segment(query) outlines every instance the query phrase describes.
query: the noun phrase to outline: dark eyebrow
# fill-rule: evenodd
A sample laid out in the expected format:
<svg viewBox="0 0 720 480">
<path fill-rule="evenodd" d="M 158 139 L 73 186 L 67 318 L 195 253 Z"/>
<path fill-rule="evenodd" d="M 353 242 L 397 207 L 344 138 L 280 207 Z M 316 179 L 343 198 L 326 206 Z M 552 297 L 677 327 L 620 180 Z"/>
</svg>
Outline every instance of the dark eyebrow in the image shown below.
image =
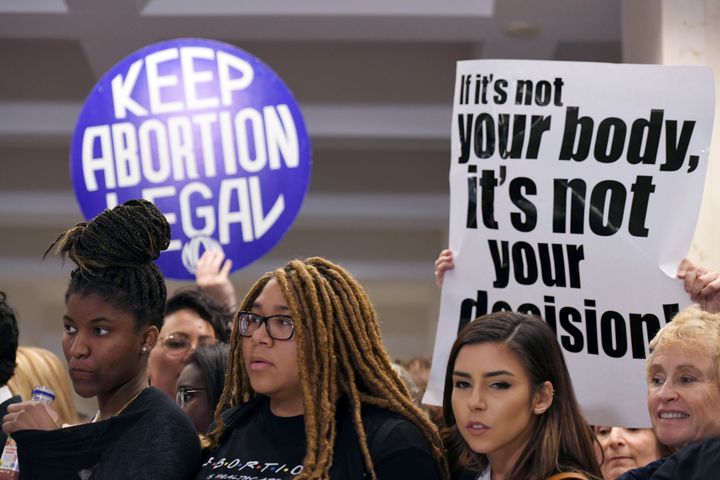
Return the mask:
<svg viewBox="0 0 720 480">
<path fill-rule="evenodd" d="M 483 377 L 488 378 L 505 375 L 515 376 L 513 373 L 505 370 L 499 370 L 497 371 L 493 371 L 483 374 Z M 471 374 L 461 371 L 454 371 L 452 376 L 455 376 L 467 378 L 471 378 Z"/>
<path fill-rule="evenodd" d="M 108 322 L 112 323 L 113 321 L 112 319 L 105 317 L 99 317 L 94 319 L 93 319 L 89 322 L 91 323 L 95 323 Z M 63 319 L 74 323 L 73 319 L 67 315 L 63 315 Z"/>
<path fill-rule="evenodd" d="M 515 376 L 513 373 L 505 370 L 499 370 L 497 371 L 493 371 L 485 373 L 483 376 L 487 378 L 491 377 L 502 376 L 502 375 Z"/>
</svg>

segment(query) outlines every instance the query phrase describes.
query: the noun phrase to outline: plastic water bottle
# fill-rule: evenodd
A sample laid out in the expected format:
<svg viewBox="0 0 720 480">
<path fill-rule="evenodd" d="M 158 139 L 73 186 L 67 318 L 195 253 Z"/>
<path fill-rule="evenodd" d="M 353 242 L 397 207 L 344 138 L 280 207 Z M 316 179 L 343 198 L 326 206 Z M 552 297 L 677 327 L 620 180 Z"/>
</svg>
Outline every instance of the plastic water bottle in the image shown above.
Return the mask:
<svg viewBox="0 0 720 480">
<path fill-rule="evenodd" d="M 0 458 L 0 480 L 15 480 L 19 479 L 19 467 L 16 442 L 9 436 L 8 437 Z M 48 387 L 42 386 L 36 386 L 32 391 L 32 400 L 43 403 L 49 404 L 53 402 L 56 396 L 54 391 Z"/>
</svg>

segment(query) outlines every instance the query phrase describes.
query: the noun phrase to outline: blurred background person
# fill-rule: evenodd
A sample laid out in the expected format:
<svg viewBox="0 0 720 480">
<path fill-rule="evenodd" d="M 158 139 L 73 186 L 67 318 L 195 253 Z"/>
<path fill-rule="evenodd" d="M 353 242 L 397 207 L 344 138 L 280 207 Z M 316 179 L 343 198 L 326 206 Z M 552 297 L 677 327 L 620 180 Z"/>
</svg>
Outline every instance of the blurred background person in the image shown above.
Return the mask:
<svg viewBox="0 0 720 480">
<path fill-rule="evenodd" d="M 400 362 L 394 361 L 391 364 L 392 368 L 406 386 L 415 405 L 424 410 L 425 411 L 421 402 L 424 391 L 420 388 L 418 386 L 415 381 L 404 366 Z"/>
<path fill-rule="evenodd" d="M 602 449 L 602 460 L 601 467 L 604 480 L 615 480 L 627 471 L 643 466 L 670 454 L 672 450 L 660 443 L 652 429 L 644 428 L 627 428 L 603 426 L 595 426 L 594 431 Z"/>
<path fill-rule="evenodd" d="M 188 357 L 200 344 L 212 345 L 218 342 L 227 342 L 227 325 L 231 317 L 229 312 L 200 289 L 195 287 L 179 289 L 168 300 L 164 319 L 156 347 L 150 352 L 148 364 L 148 375 L 150 384 L 174 399 L 176 394 L 176 383 Z"/>
<path fill-rule="evenodd" d="M 80 422 L 74 400 L 73 392 L 69 375 L 64 363 L 54 353 L 41 348 L 35 347 L 19 346 L 17 353 L 17 366 L 14 375 L 7 384 L 15 394 L 19 395 L 25 400 L 30 400 L 32 389 L 36 386 L 47 386 L 55 392 L 56 396 L 53 406 L 59 416 L 58 421 L 62 424 L 74 425 Z"/>
<path fill-rule="evenodd" d="M 214 417 L 214 412 L 224 388 L 229 346 L 223 343 L 211 345 L 201 345 L 190 354 L 177 380 L 176 389 L 176 402 L 185 413 L 189 416 L 201 438 L 201 442 L 205 444 L 205 434 Z"/>
<path fill-rule="evenodd" d="M 419 398 L 422 400 L 429 381 L 431 362 L 429 358 L 420 356 L 413 356 L 408 361 L 400 363 L 406 370 L 419 390 Z M 433 423 L 439 427 L 442 427 L 442 407 L 434 405 L 428 405 L 420 403 L 420 406 L 428 415 Z"/>
</svg>

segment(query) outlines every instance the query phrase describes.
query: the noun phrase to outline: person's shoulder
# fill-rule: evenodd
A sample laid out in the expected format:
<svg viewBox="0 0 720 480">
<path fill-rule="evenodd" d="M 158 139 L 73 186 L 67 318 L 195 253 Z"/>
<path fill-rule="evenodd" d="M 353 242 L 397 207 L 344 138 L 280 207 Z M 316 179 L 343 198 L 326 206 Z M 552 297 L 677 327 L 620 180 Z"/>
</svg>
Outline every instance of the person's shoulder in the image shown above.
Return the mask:
<svg viewBox="0 0 720 480">
<path fill-rule="evenodd" d="M 385 409 L 369 406 L 364 406 L 362 412 L 363 425 L 366 431 L 367 437 L 372 441 L 373 437 L 382 436 L 385 440 L 391 435 L 395 437 L 419 438 L 426 439 L 418 426 L 398 413 Z"/>
<path fill-rule="evenodd" d="M 432 456 L 432 448 L 426 433 L 416 424 L 399 413 L 376 407 L 363 406 L 362 415 L 363 423 L 371 455 L 385 456 L 403 451 L 414 452 L 418 455 Z"/>
<path fill-rule="evenodd" d="M 646 480 L 650 479 L 653 475 L 665 462 L 667 458 L 661 458 L 642 467 L 636 468 L 624 473 L 615 480 Z"/>
<path fill-rule="evenodd" d="M 163 392 L 153 387 L 149 387 L 137 398 L 136 412 L 143 415 L 143 425 L 147 428 L 157 428 L 163 431 L 170 430 L 188 436 L 197 437 L 197 433 L 192 423 L 187 415 Z M 127 409 L 128 413 L 132 413 L 131 409 L 132 405 Z"/>
<path fill-rule="evenodd" d="M 136 401 L 127 408 L 127 412 L 137 411 L 152 412 L 160 416 L 175 416 L 179 414 L 184 414 L 174 401 L 163 392 L 154 387 L 148 387 L 139 395 Z"/>
<path fill-rule="evenodd" d="M 669 457 L 665 463 L 657 470 L 652 478 L 654 480 L 661 480 L 679 478 L 690 480 L 699 480 L 709 478 L 715 478 L 720 470 L 720 438 L 713 438 L 690 444 Z"/>
</svg>

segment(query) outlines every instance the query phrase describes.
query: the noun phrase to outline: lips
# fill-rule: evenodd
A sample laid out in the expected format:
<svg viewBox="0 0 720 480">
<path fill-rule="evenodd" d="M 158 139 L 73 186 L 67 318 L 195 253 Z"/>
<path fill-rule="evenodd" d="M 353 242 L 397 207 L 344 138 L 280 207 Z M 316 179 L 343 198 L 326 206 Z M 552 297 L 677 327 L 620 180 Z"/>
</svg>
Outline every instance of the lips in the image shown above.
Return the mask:
<svg viewBox="0 0 720 480">
<path fill-rule="evenodd" d="M 681 420 L 689 418 L 690 415 L 684 412 L 680 411 L 667 411 L 663 410 L 663 411 L 658 412 L 658 418 L 662 420 Z"/>
<path fill-rule="evenodd" d="M 262 371 L 267 369 L 273 366 L 273 363 L 263 357 L 255 356 L 250 357 L 249 370 L 254 371 Z"/>
<path fill-rule="evenodd" d="M 93 380 L 95 376 L 95 372 L 90 370 L 77 368 L 70 368 L 69 372 L 71 379 L 75 382 L 79 382 Z"/>
<path fill-rule="evenodd" d="M 487 432 L 491 428 L 486 425 L 480 422 L 469 422 L 465 424 L 465 428 L 468 433 L 472 435 L 481 435 Z"/>
<path fill-rule="evenodd" d="M 631 457 L 623 456 L 615 456 L 607 459 L 606 460 L 607 463 L 619 462 L 623 462 L 632 460 L 632 458 Z"/>
</svg>

